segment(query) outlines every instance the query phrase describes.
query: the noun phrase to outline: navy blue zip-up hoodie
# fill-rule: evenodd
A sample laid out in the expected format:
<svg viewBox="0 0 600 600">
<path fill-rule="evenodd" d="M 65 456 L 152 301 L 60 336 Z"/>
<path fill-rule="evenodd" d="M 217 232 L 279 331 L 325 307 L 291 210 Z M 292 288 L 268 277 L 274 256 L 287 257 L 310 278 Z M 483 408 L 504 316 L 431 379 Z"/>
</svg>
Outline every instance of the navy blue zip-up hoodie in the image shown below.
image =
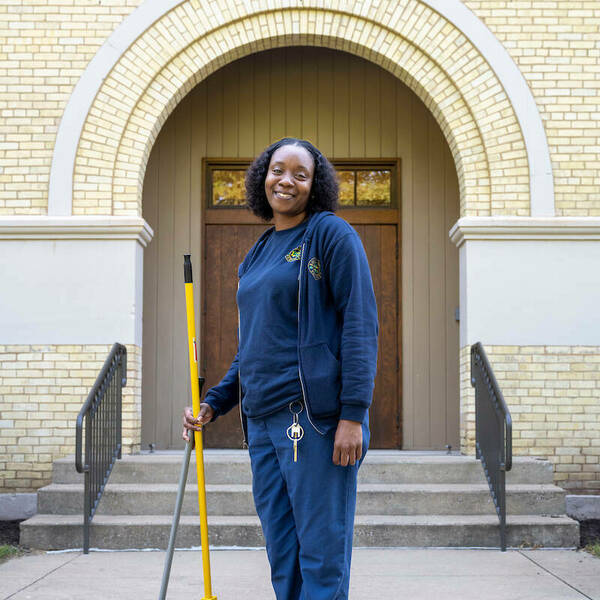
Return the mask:
<svg viewBox="0 0 600 600">
<path fill-rule="evenodd" d="M 309 418 L 317 431 L 319 418 L 334 416 L 363 423 L 372 399 L 377 359 L 378 317 L 370 270 L 361 240 L 353 227 L 329 210 L 311 214 L 303 239 L 299 271 L 298 324 L 298 355 L 300 379 Z M 209 389 L 204 400 L 214 408 L 216 418 L 233 408 L 240 400 L 241 396 L 239 366 L 237 353 L 230 368 L 219 384 Z M 257 248 L 266 241 L 273 231 L 272 226 L 262 234 L 249 251 L 238 269 L 238 277 L 242 277 L 252 261 Z M 242 425 L 246 436 L 245 420 L 242 415 Z"/>
</svg>

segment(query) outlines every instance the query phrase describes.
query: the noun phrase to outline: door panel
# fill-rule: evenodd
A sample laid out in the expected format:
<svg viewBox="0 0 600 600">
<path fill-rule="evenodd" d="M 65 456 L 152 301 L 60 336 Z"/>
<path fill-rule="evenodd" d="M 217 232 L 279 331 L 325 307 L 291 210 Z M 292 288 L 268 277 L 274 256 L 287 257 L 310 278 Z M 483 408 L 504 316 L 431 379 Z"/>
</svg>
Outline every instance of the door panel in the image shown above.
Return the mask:
<svg viewBox="0 0 600 600">
<path fill-rule="evenodd" d="M 371 448 L 401 448 L 401 388 L 399 380 L 399 365 L 400 361 L 398 319 L 399 311 L 397 246 L 397 225 L 374 225 L 354 225 L 363 242 L 369 263 L 377 303 L 379 327 L 377 373 L 372 405 L 370 410 Z"/>
</svg>

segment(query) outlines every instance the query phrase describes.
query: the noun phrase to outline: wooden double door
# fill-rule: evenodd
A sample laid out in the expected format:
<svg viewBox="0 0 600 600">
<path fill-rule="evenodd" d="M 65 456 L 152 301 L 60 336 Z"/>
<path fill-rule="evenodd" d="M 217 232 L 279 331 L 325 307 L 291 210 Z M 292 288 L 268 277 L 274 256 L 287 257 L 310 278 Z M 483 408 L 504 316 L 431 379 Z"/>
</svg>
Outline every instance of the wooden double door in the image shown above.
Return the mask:
<svg viewBox="0 0 600 600">
<path fill-rule="evenodd" d="M 394 209 L 348 209 L 339 211 L 338 215 L 348 221 L 359 233 L 369 261 L 377 303 L 379 323 L 378 361 L 373 401 L 370 412 L 371 448 L 402 448 L 401 402 L 400 317 L 400 243 L 398 211 Z M 205 210 L 204 218 L 202 328 L 201 372 L 206 377 L 205 390 L 219 382 L 229 367 L 237 349 L 237 310 L 236 299 L 238 266 L 253 243 L 268 226 L 262 224 L 245 210 L 214 210 Z M 239 410 L 233 410 L 206 428 L 204 440 L 207 447 L 239 448 L 242 437 Z"/>
</svg>

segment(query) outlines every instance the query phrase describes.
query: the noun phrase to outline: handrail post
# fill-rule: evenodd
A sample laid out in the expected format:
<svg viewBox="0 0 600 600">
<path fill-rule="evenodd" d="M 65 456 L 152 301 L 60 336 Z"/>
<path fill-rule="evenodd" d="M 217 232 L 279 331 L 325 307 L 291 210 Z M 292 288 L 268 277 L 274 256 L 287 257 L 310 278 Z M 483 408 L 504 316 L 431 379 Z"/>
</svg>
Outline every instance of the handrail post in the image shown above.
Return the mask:
<svg viewBox="0 0 600 600">
<path fill-rule="evenodd" d="M 499 520 L 501 550 L 506 551 L 506 503 L 505 476 L 512 466 L 512 419 L 482 345 L 479 341 L 471 346 L 471 384 L 475 389 L 476 445 L 476 457 L 482 464 Z"/>
<path fill-rule="evenodd" d="M 503 492 L 501 500 L 502 502 L 502 508 L 500 511 L 500 531 L 501 551 L 506 551 L 506 506 L 505 483 L 505 472 L 503 468 L 500 472 L 500 485 Z"/>
<path fill-rule="evenodd" d="M 83 550 L 84 554 L 89 554 L 89 532 L 91 505 L 90 492 L 90 466 L 88 462 L 91 455 L 91 423 L 89 413 L 85 418 L 85 462 L 83 466 L 84 472 L 84 520 L 83 543 Z"/>
<path fill-rule="evenodd" d="M 118 399 L 117 404 L 117 412 L 118 416 L 117 421 L 117 433 L 118 455 L 118 459 L 122 459 L 122 417 L 121 419 L 122 411 L 122 388 L 126 385 L 127 379 L 126 375 L 127 371 L 127 355 L 126 352 L 121 356 L 120 373 L 120 383 L 117 394 Z"/>
</svg>

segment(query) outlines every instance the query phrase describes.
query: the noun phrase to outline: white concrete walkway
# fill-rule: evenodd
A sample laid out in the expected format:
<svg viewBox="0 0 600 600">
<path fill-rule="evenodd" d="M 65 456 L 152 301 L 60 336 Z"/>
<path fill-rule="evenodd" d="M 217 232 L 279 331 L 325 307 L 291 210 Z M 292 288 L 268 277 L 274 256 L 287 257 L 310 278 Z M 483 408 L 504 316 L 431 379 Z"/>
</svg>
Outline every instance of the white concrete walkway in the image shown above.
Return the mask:
<svg viewBox="0 0 600 600">
<path fill-rule="evenodd" d="M 584 551 L 566 550 L 509 550 L 503 553 L 498 550 L 478 549 L 364 549 L 354 550 L 350 600 L 365 600 L 373 598 L 380 600 L 433 600 L 437 598 L 448 600 L 574 600 L 588 599 L 600 600 L 600 559 Z M 10 560 L 0 566 L 0 598 L 4 600 L 74 600 L 125 600 L 158 598 L 165 554 L 160 551 L 92 552 L 87 556 L 79 552 L 33 554 Z M 265 550 L 213 550 L 211 554 L 213 592 L 219 600 L 272 600 L 274 596 L 270 584 Z M 205 596 L 202 581 L 201 555 L 199 551 L 177 551 L 174 557 L 168 599 L 193 598 L 199 600 Z"/>
</svg>

